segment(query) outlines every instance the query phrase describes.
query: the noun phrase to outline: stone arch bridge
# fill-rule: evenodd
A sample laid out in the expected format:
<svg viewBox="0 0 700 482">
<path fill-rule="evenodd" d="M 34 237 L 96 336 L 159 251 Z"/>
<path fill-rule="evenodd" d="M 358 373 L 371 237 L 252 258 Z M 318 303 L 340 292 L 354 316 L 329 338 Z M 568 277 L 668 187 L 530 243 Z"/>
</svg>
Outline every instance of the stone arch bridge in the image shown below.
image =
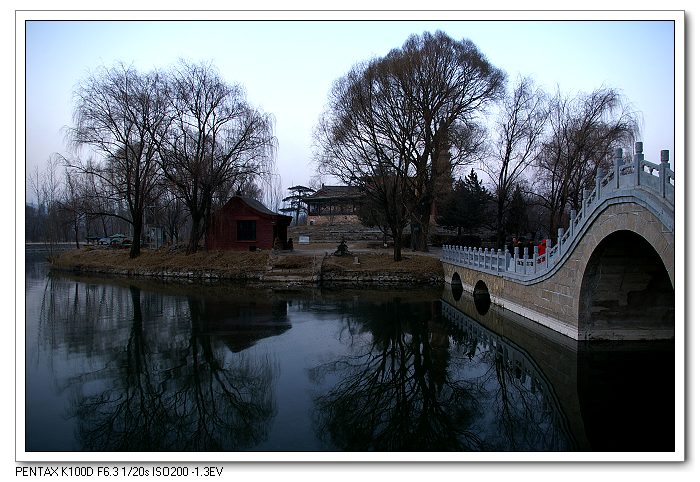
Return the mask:
<svg viewBox="0 0 700 482">
<path fill-rule="evenodd" d="M 606 339 L 637 340 L 670 339 L 674 337 L 675 261 L 674 236 L 675 176 L 668 163 L 668 151 L 662 151 L 660 165 L 643 160 L 642 143 L 637 142 L 633 162 L 625 164 L 618 149 L 613 169 L 608 174 L 599 169 L 593 191 L 585 190 L 582 212 L 571 211 L 569 229 L 559 229 L 556 245 L 548 240 L 545 254 L 502 250 L 495 251 L 451 246 L 443 246 L 442 259 L 446 283 L 452 284 L 453 288 L 473 293 L 476 301 L 496 304 L 576 340 Z"/>
</svg>

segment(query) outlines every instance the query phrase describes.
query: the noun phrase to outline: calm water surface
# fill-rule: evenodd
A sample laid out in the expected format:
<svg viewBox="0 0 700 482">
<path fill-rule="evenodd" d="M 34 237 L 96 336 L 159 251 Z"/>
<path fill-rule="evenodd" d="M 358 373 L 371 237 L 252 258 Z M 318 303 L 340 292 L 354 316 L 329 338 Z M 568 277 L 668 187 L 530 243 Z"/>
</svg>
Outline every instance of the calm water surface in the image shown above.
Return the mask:
<svg viewBox="0 0 700 482">
<path fill-rule="evenodd" d="M 494 308 L 475 307 L 472 301 L 447 290 L 282 290 L 224 285 L 202 286 L 129 279 L 104 279 L 49 273 L 41 259 L 26 259 L 26 451 L 637 451 L 673 451 L 673 344 L 579 344 Z"/>
</svg>

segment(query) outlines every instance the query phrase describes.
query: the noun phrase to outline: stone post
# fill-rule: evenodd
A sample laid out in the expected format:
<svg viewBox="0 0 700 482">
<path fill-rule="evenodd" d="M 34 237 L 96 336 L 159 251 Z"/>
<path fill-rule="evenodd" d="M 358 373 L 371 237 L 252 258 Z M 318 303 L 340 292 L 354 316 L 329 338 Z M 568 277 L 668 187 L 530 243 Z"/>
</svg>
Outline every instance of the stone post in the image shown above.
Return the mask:
<svg viewBox="0 0 700 482">
<path fill-rule="evenodd" d="M 515 248 L 514 246 L 514 272 L 517 273 L 517 269 L 519 256 L 520 247 L 516 246 Z"/>
<path fill-rule="evenodd" d="M 596 183 L 596 189 L 597 193 L 596 198 L 598 201 L 601 197 L 601 191 L 602 187 L 601 185 L 603 177 L 604 179 L 605 173 L 603 169 L 604 168 L 599 167 L 597 168 Z"/>
<path fill-rule="evenodd" d="M 587 200 L 590 195 L 590 190 L 588 189 L 583 189 L 583 199 L 581 208 L 584 216 L 585 218 L 586 212 L 586 208 Z"/>
<path fill-rule="evenodd" d="M 500 267 L 501 253 L 501 249 L 499 248 L 496 253 L 496 271 L 498 274 L 501 270 Z M 505 266 L 505 261 L 504 264 Z"/>
<path fill-rule="evenodd" d="M 622 148 L 616 148 L 615 150 L 614 167 L 614 171 L 615 189 L 619 189 L 620 185 L 620 170 L 623 163 L 623 152 Z"/>
<path fill-rule="evenodd" d="M 507 244 L 506 244 L 503 251 L 504 255 L 504 271 L 508 272 L 509 267 L 510 257 L 510 255 Z"/>
<path fill-rule="evenodd" d="M 549 262 L 551 247 L 551 239 L 547 238 L 546 240 L 545 259 L 545 268 L 549 268 Z"/>
<path fill-rule="evenodd" d="M 635 186 L 639 186 L 641 181 L 641 163 L 644 159 L 643 148 L 643 142 L 635 142 L 634 168 L 635 172 Z"/>
<path fill-rule="evenodd" d="M 570 212 L 570 237 L 573 237 L 574 233 L 574 224 L 577 213 L 575 209 L 574 211 L 573 208 Z"/>
<path fill-rule="evenodd" d="M 558 240 L 557 239 L 558 253 L 558 258 L 560 258 L 562 254 L 562 240 L 564 233 L 564 228 L 559 227 L 557 232 Z"/>
<path fill-rule="evenodd" d="M 524 263 L 523 264 L 524 270 L 524 274 L 526 274 L 528 273 L 527 268 L 527 262 L 529 259 L 529 249 L 530 248 L 526 247 L 524 249 L 523 259 Z"/>
<path fill-rule="evenodd" d="M 660 183 L 660 193 L 662 198 L 666 198 L 666 184 L 668 176 L 667 172 L 670 170 L 669 161 L 669 150 L 661 150 L 661 159 L 659 171 Z"/>
</svg>

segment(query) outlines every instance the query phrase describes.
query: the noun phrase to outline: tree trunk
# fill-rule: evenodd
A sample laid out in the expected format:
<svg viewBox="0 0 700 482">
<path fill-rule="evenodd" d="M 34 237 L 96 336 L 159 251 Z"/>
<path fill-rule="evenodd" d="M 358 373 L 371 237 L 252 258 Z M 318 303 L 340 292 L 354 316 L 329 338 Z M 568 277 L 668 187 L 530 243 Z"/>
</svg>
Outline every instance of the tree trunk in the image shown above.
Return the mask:
<svg viewBox="0 0 700 482">
<path fill-rule="evenodd" d="M 505 225 L 504 221 L 505 215 L 505 199 L 499 196 L 497 207 L 496 225 L 497 239 L 497 246 L 502 246 L 505 242 Z"/>
<path fill-rule="evenodd" d="M 76 221 L 74 224 L 74 236 L 76 247 L 76 249 L 80 249 L 79 238 L 79 225 Z"/>
<path fill-rule="evenodd" d="M 430 211 L 421 214 L 420 220 L 420 225 L 421 229 L 418 235 L 417 244 L 417 251 L 428 252 L 429 239 L 430 231 Z"/>
<path fill-rule="evenodd" d="M 393 257 L 395 262 L 402 260 L 401 253 L 402 235 L 403 229 L 398 228 L 394 228 L 392 231 L 392 236 L 394 240 Z"/>
<path fill-rule="evenodd" d="M 129 257 L 133 259 L 140 255 L 141 239 L 142 230 L 143 228 L 141 219 L 143 217 L 134 217 L 133 230 L 133 237 Z"/>
<path fill-rule="evenodd" d="M 188 254 L 192 254 L 197 252 L 199 240 L 201 236 L 201 231 L 202 215 L 198 213 L 192 213 L 192 223 L 188 245 L 186 252 Z"/>
</svg>

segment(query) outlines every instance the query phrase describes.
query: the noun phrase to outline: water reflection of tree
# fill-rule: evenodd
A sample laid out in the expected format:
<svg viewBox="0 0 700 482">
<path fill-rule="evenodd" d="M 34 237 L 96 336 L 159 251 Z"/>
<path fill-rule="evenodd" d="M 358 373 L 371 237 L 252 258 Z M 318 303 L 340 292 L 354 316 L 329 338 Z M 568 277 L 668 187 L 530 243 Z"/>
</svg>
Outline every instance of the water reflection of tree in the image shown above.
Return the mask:
<svg viewBox="0 0 700 482">
<path fill-rule="evenodd" d="M 473 422 L 481 413 L 479 388 L 471 382 L 451 377 L 447 369 L 450 357 L 449 340 L 443 325 L 432 323 L 432 303 L 409 303 L 397 301 L 382 306 L 373 304 L 357 306 L 351 321 L 360 325 L 359 335 L 352 335 L 353 354 L 319 366 L 311 371 L 312 378 L 320 384 L 327 377 L 340 377 L 339 382 L 325 394 L 316 397 L 315 419 L 319 437 L 330 439 L 334 446 L 344 450 L 362 451 L 369 450 L 427 450 L 440 451 L 481 449 L 484 443 L 470 428 Z"/>
<path fill-rule="evenodd" d="M 539 379 L 510 357 L 496 339 L 481 338 L 477 333 L 460 331 L 441 321 L 429 303 L 413 303 L 397 300 L 382 312 L 376 305 L 356 303 L 343 329 L 352 346 L 352 354 L 319 366 L 310 372 L 313 379 L 321 386 L 327 379 L 332 388 L 316 397 L 315 420 L 318 434 L 336 447 L 345 450 L 515 451 L 569 450 L 570 446 L 560 413 L 554 409 L 553 395 L 545 390 Z"/>
<path fill-rule="evenodd" d="M 166 330 L 160 334 L 157 327 L 143 325 L 145 320 L 151 319 L 150 314 L 142 312 L 143 301 L 140 289 L 131 286 L 129 290 L 133 308 L 133 318 L 125 349 L 111 352 L 112 359 L 107 367 L 116 367 L 106 381 L 107 386 L 95 394 L 82 394 L 83 383 L 76 383 L 72 413 L 78 420 L 77 436 L 85 450 L 104 451 L 198 451 L 234 450 L 252 446 L 266 438 L 275 410 L 273 385 L 276 369 L 269 359 L 254 363 L 241 354 L 233 356 L 224 346 L 216 346 L 216 340 L 200 333 L 202 307 L 199 299 L 188 299 L 191 330 L 188 337 L 173 336 Z"/>
<path fill-rule="evenodd" d="M 472 379 L 480 388 L 484 396 L 482 402 L 492 414 L 491 418 L 480 422 L 479 433 L 483 434 L 485 448 L 490 451 L 545 451 L 572 450 L 572 439 L 566 428 L 563 415 L 557 408 L 553 392 L 546 387 L 534 365 L 528 368 L 523 365 L 524 355 L 521 354 L 514 360 L 515 348 L 506 344 L 500 337 L 483 337 L 476 333 L 454 332 L 455 343 L 462 348 L 464 360 L 473 373 Z"/>
<path fill-rule="evenodd" d="M 520 365 L 507 358 L 501 349 L 489 352 L 493 361 L 490 373 L 496 380 L 493 406 L 496 416 L 496 436 L 493 440 L 493 450 L 503 450 L 507 451 L 520 450 L 534 451 L 539 450 L 569 450 L 569 440 L 562 427 L 562 417 L 553 406 L 552 394 L 546 393 L 538 380 L 527 376 Z M 525 383 L 529 380 L 529 386 Z"/>
</svg>

